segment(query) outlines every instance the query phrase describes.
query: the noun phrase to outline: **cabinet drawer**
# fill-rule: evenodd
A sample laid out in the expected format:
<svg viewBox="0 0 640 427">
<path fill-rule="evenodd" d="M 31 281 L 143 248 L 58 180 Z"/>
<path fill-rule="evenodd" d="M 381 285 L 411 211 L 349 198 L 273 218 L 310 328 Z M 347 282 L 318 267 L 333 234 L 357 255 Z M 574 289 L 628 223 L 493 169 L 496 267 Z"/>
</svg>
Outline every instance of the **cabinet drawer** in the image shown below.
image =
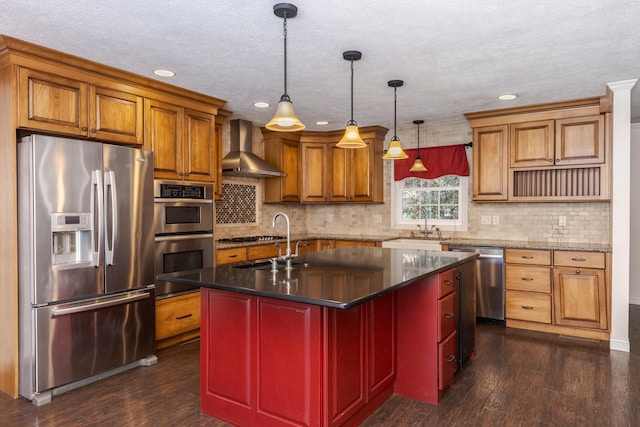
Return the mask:
<svg viewBox="0 0 640 427">
<path fill-rule="evenodd" d="M 453 384 L 453 378 L 458 366 L 457 360 L 458 348 L 457 332 L 452 332 L 445 340 L 438 344 L 438 386 L 439 390 L 443 390 L 445 387 Z"/>
<path fill-rule="evenodd" d="M 551 251 L 547 250 L 514 249 L 506 249 L 505 254 L 505 262 L 508 263 L 524 264 L 543 265 L 551 265 Z"/>
<path fill-rule="evenodd" d="M 541 267 L 514 265 L 505 265 L 506 289 L 526 291 L 551 293 L 551 267 Z"/>
<path fill-rule="evenodd" d="M 438 317 L 439 321 L 438 328 L 438 341 L 440 341 L 456 329 L 456 324 L 456 292 L 451 292 L 442 299 L 438 301 Z"/>
<path fill-rule="evenodd" d="M 247 257 L 247 252 L 245 247 L 236 248 L 222 249 L 217 251 L 216 260 L 216 265 L 221 265 L 239 262 L 246 261 Z"/>
<path fill-rule="evenodd" d="M 551 295 L 533 292 L 511 291 L 506 291 L 506 305 L 505 310 L 507 319 L 516 319 L 526 321 L 545 323 L 551 324 Z"/>
<path fill-rule="evenodd" d="M 584 268 L 594 268 L 605 269 L 605 253 L 599 252 L 569 251 L 554 251 L 554 266 L 562 266 Z"/>
<path fill-rule="evenodd" d="M 247 260 L 252 260 L 277 257 L 278 255 L 278 249 L 274 243 L 265 245 L 251 246 L 247 247 Z M 283 254 L 286 252 L 286 242 L 281 242 L 281 250 Z M 292 253 L 295 249 L 292 246 Z"/>
<path fill-rule="evenodd" d="M 188 294 L 162 299 L 156 301 L 156 340 L 161 340 L 200 328 L 200 292 L 195 292 Z"/>
<path fill-rule="evenodd" d="M 438 299 L 449 293 L 456 290 L 456 278 L 455 280 L 456 271 L 455 269 L 451 269 L 441 273 L 438 275 L 439 279 L 439 288 Z"/>
</svg>

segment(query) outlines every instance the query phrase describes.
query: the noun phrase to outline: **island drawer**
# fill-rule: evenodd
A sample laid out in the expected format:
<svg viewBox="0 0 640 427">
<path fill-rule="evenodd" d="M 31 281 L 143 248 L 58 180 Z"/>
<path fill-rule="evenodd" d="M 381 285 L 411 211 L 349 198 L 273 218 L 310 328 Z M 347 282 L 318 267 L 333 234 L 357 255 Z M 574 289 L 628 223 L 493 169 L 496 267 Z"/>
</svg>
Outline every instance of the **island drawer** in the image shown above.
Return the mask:
<svg viewBox="0 0 640 427">
<path fill-rule="evenodd" d="M 516 249 L 505 249 L 505 262 L 508 263 L 522 264 L 543 265 L 551 265 L 551 250 Z"/>
<path fill-rule="evenodd" d="M 455 330 L 457 322 L 456 309 L 456 293 L 452 292 L 438 301 L 438 317 L 439 321 L 438 330 L 438 341 L 442 341 L 445 337 Z"/>
<path fill-rule="evenodd" d="M 240 247 L 236 248 L 221 249 L 217 250 L 216 259 L 216 265 L 221 265 L 228 264 L 245 261 L 247 260 L 247 252 L 245 247 Z"/>
<path fill-rule="evenodd" d="M 439 291 L 438 298 L 441 298 L 456 289 L 456 278 L 455 280 L 456 272 L 455 268 L 443 272 L 438 275 L 439 279 Z"/>
<path fill-rule="evenodd" d="M 554 251 L 554 265 L 557 266 L 576 267 L 581 268 L 590 268 L 605 269 L 605 253 L 599 252 L 571 251 Z"/>
<path fill-rule="evenodd" d="M 516 291 L 508 290 L 506 293 L 506 301 L 505 312 L 507 319 L 512 319 L 551 324 L 551 295 L 541 293 Z"/>
<path fill-rule="evenodd" d="M 551 268 L 549 267 L 526 266 L 518 265 L 505 265 L 505 271 L 506 281 L 505 283 L 506 289 L 525 291 L 529 291 L 551 293 Z"/>
<path fill-rule="evenodd" d="M 443 341 L 438 344 L 438 389 L 442 391 L 445 387 L 453 384 L 453 379 L 458 367 L 457 359 L 458 349 L 457 333 L 454 331 Z"/>
</svg>

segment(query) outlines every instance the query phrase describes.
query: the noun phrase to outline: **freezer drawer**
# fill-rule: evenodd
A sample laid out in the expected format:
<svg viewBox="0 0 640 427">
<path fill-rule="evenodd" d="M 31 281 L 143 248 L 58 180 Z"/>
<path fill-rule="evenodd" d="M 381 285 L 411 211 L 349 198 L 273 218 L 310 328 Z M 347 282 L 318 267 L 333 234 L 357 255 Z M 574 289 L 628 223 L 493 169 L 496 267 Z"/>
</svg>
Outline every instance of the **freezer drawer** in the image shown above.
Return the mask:
<svg viewBox="0 0 640 427">
<path fill-rule="evenodd" d="M 140 291 L 128 292 L 112 296 L 32 309 L 32 314 L 34 322 L 33 331 L 24 331 L 21 347 L 22 355 L 20 370 L 20 394 L 29 399 L 40 392 L 102 373 L 153 354 L 155 350 L 155 298 L 153 287 Z"/>
</svg>

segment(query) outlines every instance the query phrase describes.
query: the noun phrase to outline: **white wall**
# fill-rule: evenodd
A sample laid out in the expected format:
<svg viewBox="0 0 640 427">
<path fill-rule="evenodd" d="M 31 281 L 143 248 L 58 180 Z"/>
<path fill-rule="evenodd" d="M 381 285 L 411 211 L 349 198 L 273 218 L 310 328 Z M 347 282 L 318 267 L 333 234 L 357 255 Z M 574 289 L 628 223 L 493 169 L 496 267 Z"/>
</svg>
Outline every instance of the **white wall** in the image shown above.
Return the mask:
<svg viewBox="0 0 640 427">
<path fill-rule="evenodd" d="M 638 220 L 640 217 L 640 168 L 636 167 L 640 164 L 640 123 L 631 124 L 631 164 L 634 165 L 631 169 L 630 176 L 631 185 L 630 190 L 630 198 L 631 202 L 630 211 L 630 266 L 629 301 L 632 304 L 640 304 L 640 221 Z"/>
</svg>

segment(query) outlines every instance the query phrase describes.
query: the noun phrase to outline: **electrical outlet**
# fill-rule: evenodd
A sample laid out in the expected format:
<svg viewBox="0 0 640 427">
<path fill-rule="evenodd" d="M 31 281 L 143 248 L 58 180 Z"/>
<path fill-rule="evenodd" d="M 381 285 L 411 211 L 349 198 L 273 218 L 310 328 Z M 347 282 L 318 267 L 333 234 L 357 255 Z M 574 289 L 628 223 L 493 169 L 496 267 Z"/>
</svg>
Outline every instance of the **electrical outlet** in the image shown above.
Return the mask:
<svg viewBox="0 0 640 427">
<path fill-rule="evenodd" d="M 567 225 L 566 220 L 566 216 L 559 216 L 558 226 L 559 225 L 561 227 L 565 227 Z"/>
<path fill-rule="evenodd" d="M 380 214 L 376 214 L 374 215 L 373 216 L 373 222 L 378 224 L 382 222 L 382 218 Z"/>
<path fill-rule="evenodd" d="M 499 225 L 499 217 L 498 215 L 494 215 L 492 218 L 492 224 L 495 225 Z"/>
<path fill-rule="evenodd" d="M 491 224 L 491 216 L 486 215 L 482 215 L 484 216 L 481 216 L 481 224 L 488 225 L 486 224 Z"/>
<path fill-rule="evenodd" d="M 327 221 L 330 222 L 334 221 L 335 217 L 334 214 L 328 214 L 327 217 Z"/>
</svg>

